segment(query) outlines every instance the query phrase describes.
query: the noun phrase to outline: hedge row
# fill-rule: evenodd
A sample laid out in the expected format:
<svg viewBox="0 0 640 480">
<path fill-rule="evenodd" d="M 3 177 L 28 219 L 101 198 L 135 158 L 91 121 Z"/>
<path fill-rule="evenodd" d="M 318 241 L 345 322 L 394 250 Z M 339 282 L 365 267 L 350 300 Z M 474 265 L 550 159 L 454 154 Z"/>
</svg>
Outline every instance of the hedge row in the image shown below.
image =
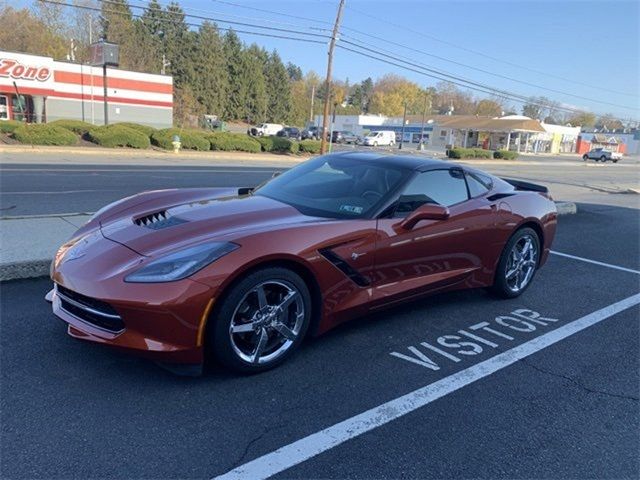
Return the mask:
<svg viewBox="0 0 640 480">
<path fill-rule="evenodd" d="M 498 150 L 493 152 L 493 158 L 498 159 L 502 159 L 511 160 L 515 159 L 519 156 L 518 152 L 505 150 Z"/>
<path fill-rule="evenodd" d="M 493 157 L 493 151 L 476 148 L 454 148 L 448 150 L 447 154 L 449 158 L 458 159 L 467 159 L 474 158 L 485 159 L 483 158 L 489 159 Z"/>
<path fill-rule="evenodd" d="M 173 150 L 173 138 L 177 135 L 180 139 L 182 149 L 204 151 L 210 150 L 221 151 L 239 151 L 253 153 L 266 152 L 295 154 L 299 152 L 311 154 L 319 154 L 321 141 L 307 140 L 299 142 L 290 139 L 275 136 L 254 138 L 246 135 L 226 132 L 211 132 L 173 128 L 158 130 L 147 126 L 126 122 L 117 123 L 107 126 L 97 126 L 78 120 L 58 120 L 45 124 L 27 124 L 16 121 L 0 121 L 0 133 L 9 133 L 19 142 L 36 145 L 72 145 L 78 143 L 78 136 L 104 147 L 127 147 L 141 149 L 149 148 L 151 144 L 167 150 Z"/>
<path fill-rule="evenodd" d="M 299 146 L 298 142 L 285 138 L 281 137 L 273 136 L 267 137 L 257 137 L 257 139 L 261 145 L 262 151 L 276 153 L 290 153 L 294 154 L 299 152 Z"/>
<path fill-rule="evenodd" d="M 135 129 L 119 124 L 114 125 L 95 127 L 88 132 L 87 135 L 89 140 L 101 146 L 110 148 L 117 147 L 128 147 L 140 149 L 146 149 L 150 147 L 150 140 L 148 136 Z"/>
<path fill-rule="evenodd" d="M 71 131 L 76 134 L 82 136 L 88 133 L 92 129 L 96 126 L 90 123 L 78 120 L 63 119 L 47 123 L 51 125 L 64 128 Z"/>
<path fill-rule="evenodd" d="M 180 139 L 182 149 L 202 151 L 206 151 L 210 149 L 211 145 L 201 132 L 197 131 L 185 130 L 177 128 L 170 128 L 156 131 L 151 136 L 151 143 L 161 148 L 169 150 L 173 150 L 173 138 L 176 134 Z"/>
<path fill-rule="evenodd" d="M 224 151 L 240 151 L 254 153 L 259 153 L 261 150 L 261 143 L 255 139 L 244 134 L 237 134 L 225 132 L 217 132 L 206 135 L 206 139 L 210 142 L 210 146 L 211 150 Z"/>
<path fill-rule="evenodd" d="M 25 124 L 16 128 L 12 134 L 14 138 L 22 143 L 36 145 L 73 145 L 77 143 L 78 139 L 77 135 L 65 128 L 59 126 L 48 124 Z"/>
</svg>

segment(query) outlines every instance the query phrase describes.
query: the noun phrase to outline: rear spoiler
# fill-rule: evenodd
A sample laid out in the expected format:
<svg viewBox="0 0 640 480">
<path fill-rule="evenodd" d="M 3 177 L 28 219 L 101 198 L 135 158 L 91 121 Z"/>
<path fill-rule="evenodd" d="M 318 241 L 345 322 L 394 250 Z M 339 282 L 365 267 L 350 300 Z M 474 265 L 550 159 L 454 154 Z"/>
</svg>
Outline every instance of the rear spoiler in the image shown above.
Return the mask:
<svg viewBox="0 0 640 480">
<path fill-rule="evenodd" d="M 547 194 L 549 189 L 545 186 L 519 180 L 504 178 L 500 178 L 515 187 L 516 190 L 527 191 L 533 191 Z"/>
</svg>

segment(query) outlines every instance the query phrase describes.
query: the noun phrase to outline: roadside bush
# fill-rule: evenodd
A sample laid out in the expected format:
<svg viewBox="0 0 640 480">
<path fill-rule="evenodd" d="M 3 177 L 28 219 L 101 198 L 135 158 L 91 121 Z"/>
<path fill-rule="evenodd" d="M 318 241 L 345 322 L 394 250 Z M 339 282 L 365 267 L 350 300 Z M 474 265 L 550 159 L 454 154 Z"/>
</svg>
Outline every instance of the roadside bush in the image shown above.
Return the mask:
<svg viewBox="0 0 640 480">
<path fill-rule="evenodd" d="M 299 148 L 300 152 L 312 154 L 316 154 L 320 153 L 321 145 L 321 141 L 311 140 L 304 140 L 299 143 Z"/>
<path fill-rule="evenodd" d="M 150 136 L 158 130 L 152 127 L 135 123 L 129 122 L 120 122 L 113 125 L 116 125 L 125 127 L 130 128 L 144 134 L 148 137 L 152 137 Z"/>
<path fill-rule="evenodd" d="M 493 158 L 498 159 L 514 160 L 515 159 L 519 156 L 518 152 L 505 150 L 498 150 L 493 153 Z"/>
<path fill-rule="evenodd" d="M 78 139 L 76 135 L 71 131 L 62 127 L 49 124 L 26 124 L 20 126 L 14 130 L 12 136 L 21 143 L 36 145 L 73 145 L 77 143 Z"/>
<path fill-rule="evenodd" d="M 476 148 L 455 148 L 447 150 L 448 158 L 459 159 L 489 159 L 493 157 L 493 152 L 489 150 L 480 149 Z"/>
<path fill-rule="evenodd" d="M 237 134 L 225 132 L 219 132 L 206 135 L 206 139 L 211 143 L 211 150 L 226 151 L 238 151 L 255 153 L 259 153 L 261 150 L 261 144 L 255 139 L 243 134 Z"/>
<path fill-rule="evenodd" d="M 93 124 L 86 122 L 78 120 L 66 119 L 62 119 L 47 123 L 51 125 L 64 128 L 73 132 L 78 135 L 82 136 L 95 127 Z"/>
<path fill-rule="evenodd" d="M 4 121 L 0 121 L 0 133 L 13 133 L 15 129 L 16 129 L 21 126 L 25 124 L 24 123 L 19 121 L 13 120 L 6 120 Z"/>
<path fill-rule="evenodd" d="M 256 137 L 254 138 L 258 141 L 261 146 L 262 151 L 267 152 L 271 152 L 273 149 L 273 138 L 275 137 Z"/>
<path fill-rule="evenodd" d="M 89 140 L 101 146 L 110 148 L 117 147 L 128 147 L 140 149 L 145 149 L 150 147 L 150 140 L 145 134 L 131 128 L 122 125 L 114 124 L 114 125 L 95 127 L 87 133 Z"/>
<path fill-rule="evenodd" d="M 172 141 L 174 135 L 179 135 L 182 149 L 186 149 L 202 151 L 206 151 L 210 149 L 210 142 L 204 136 L 202 132 L 191 130 L 185 130 L 177 128 L 170 128 L 156 131 L 151 136 L 151 143 L 164 149 L 171 150 L 173 149 Z"/>
</svg>

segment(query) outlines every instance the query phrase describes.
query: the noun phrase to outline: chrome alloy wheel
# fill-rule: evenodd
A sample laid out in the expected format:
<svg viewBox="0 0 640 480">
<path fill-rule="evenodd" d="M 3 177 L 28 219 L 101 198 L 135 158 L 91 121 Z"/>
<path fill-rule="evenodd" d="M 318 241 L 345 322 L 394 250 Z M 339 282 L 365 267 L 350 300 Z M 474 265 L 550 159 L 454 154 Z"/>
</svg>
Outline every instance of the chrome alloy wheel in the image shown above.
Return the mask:
<svg viewBox="0 0 640 480">
<path fill-rule="evenodd" d="M 530 282 L 535 272 L 538 258 L 537 243 L 531 235 L 523 235 L 515 244 L 509 254 L 505 274 L 506 285 L 509 290 L 515 293 L 522 291 Z"/>
<path fill-rule="evenodd" d="M 247 293 L 237 305 L 230 322 L 229 333 L 232 347 L 237 356 L 247 363 L 258 364 L 268 363 L 276 359 L 289 350 L 299 335 L 303 326 L 305 315 L 303 297 L 293 284 L 283 280 L 269 280 L 259 284 Z"/>
</svg>

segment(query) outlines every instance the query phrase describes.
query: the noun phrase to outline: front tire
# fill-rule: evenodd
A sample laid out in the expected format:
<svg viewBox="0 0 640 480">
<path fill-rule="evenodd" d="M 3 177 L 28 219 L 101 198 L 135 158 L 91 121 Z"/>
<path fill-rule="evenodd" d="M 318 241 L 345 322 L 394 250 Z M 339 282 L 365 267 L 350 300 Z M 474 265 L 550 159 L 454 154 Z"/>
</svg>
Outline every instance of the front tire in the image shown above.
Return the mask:
<svg viewBox="0 0 640 480">
<path fill-rule="evenodd" d="M 493 292 L 504 298 L 514 298 L 522 294 L 531 284 L 538 266 L 540 257 L 540 241 L 536 232 L 530 228 L 522 228 L 514 233 L 505 246 L 502 253 L 495 273 L 494 284 L 492 288 Z"/>
<path fill-rule="evenodd" d="M 600 157 L 600 161 L 604 163 L 607 161 L 606 155 L 605 157 L 604 155 Z"/>
<path fill-rule="evenodd" d="M 302 342 L 310 323 L 312 305 L 310 292 L 302 278 L 291 270 L 276 267 L 258 270 L 250 274 L 231 287 L 214 311 L 211 319 L 214 323 L 209 330 L 209 341 L 215 358 L 223 365 L 232 370 L 242 373 L 258 373 L 276 367 L 292 355 Z"/>
</svg>

